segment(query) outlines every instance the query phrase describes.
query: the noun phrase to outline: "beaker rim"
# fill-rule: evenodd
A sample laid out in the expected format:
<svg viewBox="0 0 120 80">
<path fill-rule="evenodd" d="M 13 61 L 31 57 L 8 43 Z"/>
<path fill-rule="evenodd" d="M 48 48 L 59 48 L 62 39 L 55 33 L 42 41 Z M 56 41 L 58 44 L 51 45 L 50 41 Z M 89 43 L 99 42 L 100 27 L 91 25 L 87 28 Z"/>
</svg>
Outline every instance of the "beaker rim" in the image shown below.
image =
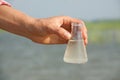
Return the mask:
<svg viewBox="0 0 120 80">
<path fill-rule="evenodd" d="M 81 26 L 82 28 L 82 24 L 80 23 L 71 23 L 71 26 Z"/>
</svg>

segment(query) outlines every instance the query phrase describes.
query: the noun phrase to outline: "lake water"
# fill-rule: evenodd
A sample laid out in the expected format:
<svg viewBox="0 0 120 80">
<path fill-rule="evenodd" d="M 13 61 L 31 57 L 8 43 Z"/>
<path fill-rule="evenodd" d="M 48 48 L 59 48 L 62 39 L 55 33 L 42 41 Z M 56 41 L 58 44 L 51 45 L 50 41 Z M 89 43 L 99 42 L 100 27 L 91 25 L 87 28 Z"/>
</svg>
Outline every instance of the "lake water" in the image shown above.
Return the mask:
<svg viewBox="0 0 120 80">
<path fill-rule="evenodd" d="M 34 43 L 29 40 L 12 34 L 6 33 L 2 32 L 4 33 L 0 33 L 0 80 L 120 80 L 120 44 L 116 42 L 100 43 L 94 43 L 96 44 L 91 43 L 87 46 L 88 58 L 88 62 L 85 64 L 70 64 L 63 62 L 63 58 L 65 49 L 66 49 L 66 45 L 42 45 Z"/>
</svg>

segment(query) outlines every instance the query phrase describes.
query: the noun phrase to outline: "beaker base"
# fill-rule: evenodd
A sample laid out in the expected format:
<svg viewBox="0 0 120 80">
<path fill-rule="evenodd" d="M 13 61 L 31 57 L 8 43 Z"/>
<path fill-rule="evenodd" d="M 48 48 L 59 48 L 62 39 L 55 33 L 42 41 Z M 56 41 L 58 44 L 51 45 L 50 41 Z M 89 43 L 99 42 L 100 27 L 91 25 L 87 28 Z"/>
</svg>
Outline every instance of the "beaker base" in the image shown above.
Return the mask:
<svg viewBox="0 0 120 80">
<path fill-rule="evenodd" d="M 87 59 L 72 59 L 64 58 L 64 62 L 69 63 L 79 64 L 83 64 L 87 62 L 89 60 Z"/>
</svg>

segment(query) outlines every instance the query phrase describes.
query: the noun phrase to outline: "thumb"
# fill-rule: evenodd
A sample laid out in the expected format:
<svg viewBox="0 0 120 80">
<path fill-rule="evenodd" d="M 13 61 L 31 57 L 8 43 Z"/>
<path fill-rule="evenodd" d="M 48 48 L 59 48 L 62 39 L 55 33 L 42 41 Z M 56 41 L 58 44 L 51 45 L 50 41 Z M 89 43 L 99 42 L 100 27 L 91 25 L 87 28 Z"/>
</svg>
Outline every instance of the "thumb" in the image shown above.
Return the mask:
<svg viewBox="0 0 120 80">
<path fill-rule="evenodd" d="M 68 40 L 72 37 L 71 36 L 70 32 L 61 27 L 60 28 L 59 27 L 57 31 L 56 29 L 56 34 L 65 39 Z"/>
</svg>

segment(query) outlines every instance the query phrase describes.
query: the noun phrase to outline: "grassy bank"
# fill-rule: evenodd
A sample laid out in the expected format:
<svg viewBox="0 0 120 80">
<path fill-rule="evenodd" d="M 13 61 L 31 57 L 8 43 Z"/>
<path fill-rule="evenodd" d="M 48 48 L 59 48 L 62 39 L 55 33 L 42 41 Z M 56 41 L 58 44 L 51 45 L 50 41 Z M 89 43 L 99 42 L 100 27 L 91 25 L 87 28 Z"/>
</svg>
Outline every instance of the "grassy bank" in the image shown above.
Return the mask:
<svg viewBox="0 0 120 80">
<path fill-rule="evenodd" d="M 94 30 L 98 30 L 96 31 L 101 30 L 99 31 L 104 30 L 113 30 L 120 29 L 120 20 L 97 20 L 99 21 L 86 22 L 87 27 L 89 31 Z"/>
<path fill-rule="evenodd" d="M 93 43 L 97 42 L 95 43 L 102 42 L 100 43 L 106 42 L 115 41 L 120 43 L 120 35 L 119 37 L 120 33 L 120 20 L 101 20 L 103 21 L 98 21 L 86 22 L 86 25 L 88 30 L 89 42 L 95 42 Z"/>
</svg>

